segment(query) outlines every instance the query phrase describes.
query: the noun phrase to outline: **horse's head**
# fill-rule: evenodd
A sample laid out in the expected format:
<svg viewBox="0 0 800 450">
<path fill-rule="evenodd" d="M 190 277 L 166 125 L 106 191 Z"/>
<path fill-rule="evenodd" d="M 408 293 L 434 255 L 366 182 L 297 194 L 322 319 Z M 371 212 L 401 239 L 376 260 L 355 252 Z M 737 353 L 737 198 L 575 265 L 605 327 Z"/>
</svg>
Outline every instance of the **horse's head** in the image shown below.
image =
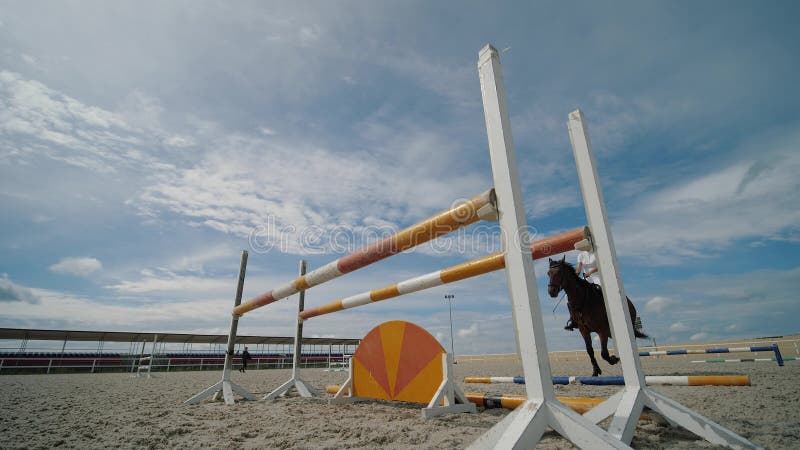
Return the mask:
<svg viewBox="0 0 800 450">
<path fill-rule="evenodd" d="M 549 259 L 549 266 L 548 275 L 549 279 L 548 288 L 548 294 L 553 298 L 557 297 L 559 293 L 563 288 L 565 279 L 568 271 L 572 271 L 574 274 L 574 270 L 569 263 L 566 263 L 565 256 L 560 260 Z"/>
</svg>

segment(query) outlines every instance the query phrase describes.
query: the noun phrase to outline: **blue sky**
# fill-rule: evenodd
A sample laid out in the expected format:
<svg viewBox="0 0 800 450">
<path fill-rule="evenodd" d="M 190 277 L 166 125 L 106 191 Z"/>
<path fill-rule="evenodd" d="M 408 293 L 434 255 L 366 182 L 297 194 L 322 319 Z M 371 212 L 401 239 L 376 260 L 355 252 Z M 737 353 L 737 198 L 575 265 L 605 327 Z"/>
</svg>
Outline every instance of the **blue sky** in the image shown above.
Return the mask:
<svg viewBox="0 0 800 450">
<path fill-rule="evenodd" d="M 314 237 L 347 227 L 357 237 L 371 230 L 404 227 L 492 186 L 476 63 L 478 50 L 488 42 L 503 50 L 502 63 L 529 224 L 544 236 L 586 223 L 566 127 L 567 112 L 583 109 L 597 156 L 625 285 L 650 334 L 663 343 L 796 333 L 800 305 L 794 292 L 800 277 L 800 119 L 798 7 L 794 2 L 621 2 L 613 4 L 547 2 L 430 4 L 423 2 L 328 2 L 310 3 L 82 2 L 0 4 L 0 327 L 226 333 L 241 249 L 251 249 L 245 297 L 257 295 L 293 278 L 301 257 L 314 269 L 344 254 Z M 425 327 L 449 346 L 446 292 L 455 294 L 456 353 L 513 352 L 515 345 L 504 274 L 496 274 L 309 321 L 306 335 L 358 337 L 385 320 L 406 319 Z M 462 262 L 499 248 L 475 248 L 474 227 L 448 240 L 398 256 L 307 292 L 308 307 Z M 239 325 L 243 334 L 291 335 L 296 302 L 286 300 L 246 315 Z M 567 309 L 546 296 L 543 264 L 536 265 L 549 349 L 581 348 L 579 335 L 562 330 Z M 266 251 L 264 242 L 284 243 Z"/>
</svg>

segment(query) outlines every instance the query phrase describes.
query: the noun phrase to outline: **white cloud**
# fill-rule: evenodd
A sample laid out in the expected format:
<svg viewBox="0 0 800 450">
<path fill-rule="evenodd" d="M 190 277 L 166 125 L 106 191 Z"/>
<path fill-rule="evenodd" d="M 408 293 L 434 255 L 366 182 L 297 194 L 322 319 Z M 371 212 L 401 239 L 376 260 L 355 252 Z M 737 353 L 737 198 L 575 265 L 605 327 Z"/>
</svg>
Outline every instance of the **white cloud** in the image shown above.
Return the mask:
<svg viewBox="0 0 800 450">
<path fill-rule="evenodd" d="M 21 327 L 42 328 L 65 328 L 107 330 L 134 329 L 142 330 L 177 331 L 197 327 L 210 327 L 217 322 L 221 323 L 225 321 L 224 317 L 230 313 L 230 303 L 217 300 L 194 299 L 190 302 L 182 302 L 172 301 L 159 303 L 149 302 L 130 305 L 118 302 L 110 303 L 57 291 L 32 288 L 32 292 L 42 301 L 24 307 L 14 306 L 0 301 L 0 317 L 7 323 L 14 323 Z"/>
<path fill-rule="evenodd" d="M 37 304 L 40 302 L 40 298 L 29 288 L 15 284 L 8 279 L 8 275 L 4 273 L 0 279 L 0 302 L 21 302 L 33 304 Z"/>
<path fill-rule="evenodd" d="M 259 131 L 264 135 L 269 136 L 273 136 L 277 134 L 277 133 L 274 129 L 267 127 L 259 127 Z"/>
<path fill-rule="evenodd" d="M 459 338 L 473 337 L 478 335 L 479 331 L 477 322 L 474 322 L 467 328 L 458 329 L 457 334 Z"/>
<path fill-rule="evenodd" d="M 26 164 L 35 158 L 43 156 L 74 166 L 101 173 L 114 173 L 126 167 L 137 167 L 154 164 L 153 158 L 130 148 L 147 140 L 146 136 L 138 133 L 119 115 L 100 108 L 88 105 L 52 89 L 37 81 L 24 79 L 20 74 L 0 70 L 0 152 L 0 157 L 11 158 L 14 162 Z"/>
<path fill-rule="evenodd" d="M 662 313 L 675 304 L 675 301 L 666 297 L 656 296 L 647 301 L 645 305 L 645 311 L 658 313 Z"/>
<path fill-rule="evenodd" d="M 164 144 L 170 146 L 174 147 L 181 148 L 191 147 L 196 145 L 195 140 L 188 136 L 183 136 L 175 135 L 171 136 L 164 140 Z"/>
<path fill-rule="evenodd" d="M 701 333 L 692 334 L 694 335 L 690 336 L 690 340 L 695 341 L 701 341 L 706 340 L 709 338 L 709 334 L 705 332 L 699 332 Z"/>
<path fill-rule="evenodd" d="M 757 145 L 745 144 L 743 153 L 750 156 L 744 160 L 679 182 L 655 192 L 641 196 L 614 221 L 614 232 L 619 252 L 624 255 L 640 257 L 649 264 L 677 264 L 686 258 L 706 258 L 715 256 L 719 251 L 742 239 L 771 240 L 785 240 L 787 234 L 796 233 L 800 222 L 800 180 L 796 175 L 800 169 L 800 132 L 794 131 L 765 139 Z"/>
<path fill-rule="evenodd" d="M 84 277 L 98 270 L 102 269 L 102 264 L 97 258 L 83 257 L 76 258 L 69 257 L 63 258 L 57 263 L 50 266 L 49 269 L 56 273 L 66 274 Z"/>
<path fill-rule="evenodd" d="M 674 322 L 669 328 L 670 331 L 675 332 L 685 332 L 690 330 L 690 327 L 685 324 L 686 323 L 678 322 Z"/>
<path fill-rule="evenodd" d="M 363 138 L 371 148 L 380 143 L 384 147 L 381 153 L 354 151 L 345 153 L 304 143 L 244 135 L 222 135 L 209 144 L 213 149 L 194 166 L 154 175 L 155 181 L 133 203 L 150 216 L 165 212 L 177 213 L 190 223 L 207 227 L 226 233 L 282 244 L 282 251 L 293 253 L 313 251 L 314 236 L 345 227 L 358 238 L 364 233 L 389 224 L 415 222 L 448 207 L 457 199 L 475 195 L 490 184 L 485 178 L 469 172 L 456 173 L 450 170 L 447 153 L 456 149 L 445 137 L 432 130 L 371 126 Z M 325 252 L 331 252 L 330 242 L 322 241 L 316 247 Z M 438 148 L 437 157 L 430 157 L 429 148 Z M 364 244 L 356 241 L 352 249 Z"/>
<path fill-rule="evenodd" d="M 133 293 L 137 294 L 155 292 L 180 292 L 186 295 L 193 293 L 226 292 L 231 290 L 232 283 L 230 279 L 217 279 L 201 277 L 177 275 L 169 273 L 158 276 L 150 272 L 143 272 L 143 278 L 136 280 L 123 280 L 116 284 L 107 286 L 109 288 L 122 293 Z"/>
</svg>

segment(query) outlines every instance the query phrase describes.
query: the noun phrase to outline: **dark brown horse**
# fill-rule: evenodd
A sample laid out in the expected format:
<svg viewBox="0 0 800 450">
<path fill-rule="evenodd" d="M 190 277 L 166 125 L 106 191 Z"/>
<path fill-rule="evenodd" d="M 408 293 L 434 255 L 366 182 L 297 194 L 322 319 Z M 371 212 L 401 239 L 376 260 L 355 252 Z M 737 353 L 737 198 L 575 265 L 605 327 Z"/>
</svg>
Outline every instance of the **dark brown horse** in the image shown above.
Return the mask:
<svg viewBox="0 0 800 450">
<path fill-rule="evenodd" d="M 601 344 L 601 357 L 611 365 L 618 363 L 620 358 L 609 354 L 607 346 L 608 339 L 611 335 L 609 323 L 601 289 L 597 286 L 583 279 L 576 273 L 573 265 L 566 262 L 565 257 L 560 260 L 550 260 L 548 292 L 551 297 L 556 298 L 562 289 L 567 293 L 570 315 L 573 321 L 577 326 L 584 340 L 589 357 L 593 367 L 593 376 L 597 376 L 602 373 L 595 358 L 591 340 L 591 333 L 594 332 L 599 336 Z M 626 297 L 632 324 L 636 324 L 636 311 L 630 299 Z M 647 338 L 647 335 L 634 327 L 634 333 L 637 338 Z"/>
</svg>

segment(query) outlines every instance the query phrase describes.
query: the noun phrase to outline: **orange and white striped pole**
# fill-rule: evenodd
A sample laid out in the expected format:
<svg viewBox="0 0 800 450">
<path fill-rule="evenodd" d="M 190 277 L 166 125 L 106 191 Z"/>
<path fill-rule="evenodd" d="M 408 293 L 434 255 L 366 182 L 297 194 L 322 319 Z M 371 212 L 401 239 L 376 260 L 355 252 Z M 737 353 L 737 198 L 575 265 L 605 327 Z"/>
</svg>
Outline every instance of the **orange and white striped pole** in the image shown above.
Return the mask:
<svg viewBox="0 0 800 450">
<path fill-rule="evenodd" d="M 477 259 L 380 288 L 335 301 L 304 311 L 298 315 L 303 321 L 317 316 L 352 308 L 392 298 L 473 277 L 505 268 L 505 259 L 503 253 L 497 253 Z M 574 249 L 576 244 L 589 238 L 589 232 L 587 227 L 582 227 L 536 241 L 531 244 L 532 258 L 538 259 L 559 254 Z"/>
<path fill-rule="evenodd" d="M 366 266 L 434 239 L 476 222 L 481 219 L 492 220 L 496 217 L 495 198 L 494 190 L 492 189 L 460 203 L 425 220 L 402 230 L 380 241 L 368 245 L 273 290 L 253 298 L 234 308 L 233 314 L 239 316 L 254 309 L 264 306 Z"/>
</svg>

